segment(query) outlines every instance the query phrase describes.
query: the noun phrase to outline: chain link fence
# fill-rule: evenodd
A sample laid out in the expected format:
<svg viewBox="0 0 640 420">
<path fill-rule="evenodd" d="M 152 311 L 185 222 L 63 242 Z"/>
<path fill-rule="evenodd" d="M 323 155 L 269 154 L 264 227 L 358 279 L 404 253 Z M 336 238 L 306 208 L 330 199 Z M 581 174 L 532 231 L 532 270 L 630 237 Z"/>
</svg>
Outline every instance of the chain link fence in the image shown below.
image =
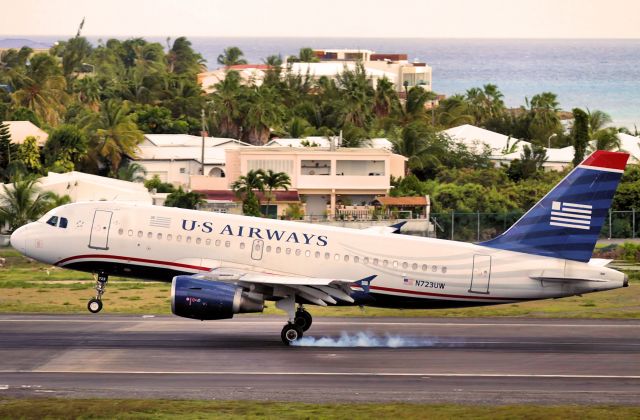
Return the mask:
<svg viewBox="0 0 640 420">
<path fill-rule="evenodd" d="M 430 235 L 438 238 L 455 240 L 459 241 L 476 242 L 488 240 L 497 236 L 506 230 L 522 216 L 524 212 L 498 213 L 485 213 L 481 212 L 467 213 L 451 212 L 447 213 L 431 213 L 430 217 L 434 231 Z M 640 237 L 640 227 L 639 212 L 633 209 L 628 211 L 610 211 L 601 230 L 600 237 L 604 239 L 626 239 Z"/>
</svg>

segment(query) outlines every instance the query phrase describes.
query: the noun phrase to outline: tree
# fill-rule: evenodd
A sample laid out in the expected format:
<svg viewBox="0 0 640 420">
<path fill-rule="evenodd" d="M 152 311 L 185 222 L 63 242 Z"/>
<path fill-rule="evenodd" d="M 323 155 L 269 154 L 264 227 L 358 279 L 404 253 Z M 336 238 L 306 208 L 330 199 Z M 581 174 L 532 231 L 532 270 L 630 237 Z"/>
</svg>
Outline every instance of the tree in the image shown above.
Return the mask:
<svg viewBox="0 0 640 420">
<path fill-rule="evenodd" d="M 44 162 L 46 167 L 56 172 L 62 169 L 65 172 L 74 170 L 88 150 L 88 141 L 86 135 L 74 125 L 63 124 L 54 129 L 44 146 L 43 150 Z"/>
<path fill-rule="evenodd" d="M 374 113 L 379 118 L 383 118 L 389 116 L 392 111 L 399 108 L 399 99 L 392 82 L 384 76 L 383 78 L 378 81 L 375 92 L 374 99 Z"/>
<path fill-rule="evenodd" d="M 218 56 L 217 59 L 218 64 L 223 65 L 226 67 L 229 67 L 234 65 L 247 64 L 247 61 L 243 58 L 242 58 L 244 54 L 240 48 L 233 46 L 225 49 L 223 53 Z"/>
<path fill-rule="evenodd" d="M 173 192 L 168 195 L 165 201 L 164 206 L 171 207 L 176 207 L 188 209 L 197 209 L 201 205 L 205 204 L 207 202 L 203 199 L 203 195 L 196 192 L 185 192 L 180 186 L 178 190 Z"/>
<path fill-rule="evenodd" d="M 175 187 L 169 183 L 162 182 L 156 173 L 152 178 L 152 179 L 144 181 L 144 185 L 149 191 L 153 190 L 157 193 L 171 193 L 175 191 Z"/>
<path fill-rule="evenodd" d="M 193 50 L 191 42 L 185 37 L 179 37 L 174 42 L 172 47 L 167 56 L 167 60 L 169 64 L 169 71 L 173 73 L 184 75 L 194 76 L 198 73 L 204 70 L 204 61 L 201 55 Z"/>
<path fill-rule="evenodd" d="M 513 160 L 508 169 L 507 174 L 511 180 L 518 181 L 536 177 L 543 169 L 543 165 L 547 159 L 545 147 L 534 145 L 530 147 L 526 145 L 523 148 L 520 159 Z"/>
<path fill-rule="evenodd" d="M 529 104 L 530 108 L 530 112 L 533 116 L 529 127 L 529 133 L 532 139 L 536 140 L 542 144 L 546 144 L 550 136 L 555 133 L 561 133 L 562 129 L 558 113 L 560 110 L 556 94 L 549 92 L 544 92 L 533 96 Z"/>
<path fill-rule="evenodd" d="M 249 170 L 246 175 L 240 176 L 231 186 L 232 189 L 238 197 L 242 198 L 243 206 L 243 214 L 251 216 L 261 216 L 259 202 L 255 190 L 264 192 L 265 188 L 264 179 L 264 171 L 260 170 Z"/>
<path fill-rule="evenodd" d="M 131 182 L 144 182 L 147 171 L 143 166 L 136 162 L 128 162 L 125 166 L 121 166 L 118 170 L 117 175 L 117 179 L 123 180 Z"/>
<path fill-rule="evenodd" d="M 49 210 L 51 207 L 52 194 L 48 192 L 41 192 L 37 186 L 37 180 L 33 177 L 20 180 L 16 180 L 12 186 L 3 185 L 3 193 L 0 197 L 0 220 L 9 224 L 9 231 L 11 232 L 23 225 L 36 220 Z"/>
<path fill-rule="evenodd" d="M 574 123 L 572 131 L 573 145 L 575 150 L 573 164 L 575 166 L 579 165 L 584 159 L 589 141 L 588 114 L 579 108 L 575 108 L 572 110 L 574 118 Z"/>
<path fill-rule="evenodd" d="M 0 179 L 4 182 L 8 181 L 9 175 L 7 169 L 12 160 L 16 159 L 17 149 L 17 145 L 11 142 L 11 138 L 8 125 L 1 121 L 0 122 Z"/>
<path fill-rule="evenodd" d="M 243 110 L 244 117 L 243 134 L 243 139 L 254 145 L 263 145 L 268 141 L 271 129 L 273 127 L 280 124 L 284 113 L 274 88 L 262 85 L 264 86 L 255 87 L 250 91 Z"/>
<path fill-rule="evenodd" d="M 270 169 L 263 173 L 265 174 L 262 177 L 264 187 L 267 191 L 267 198 L 269 208 L 274 198 L 273 194 L 273 190 L 281 189 L 288 190 L 288 188 L 291 184 L 291 180 L 288 174 L 281 172 L 275 172 Z"/>
<path fill-rule="evenodd" d="M 227 137 L 236 138 L 240 138 L 240 131 L 241 99 L 244 95 L 245 87 L 241 85 L 239 73 L 235 71 L 228 71 L 224 79 L 215 85 L 215 91 L 211 96 L 213 103 L 213 110 L 217 123 L 219 135 Z"/>
<path fill-rule="evenodd" d="M 288 62 L 320 62 L 319 58 L 315 54 L 313 49 L 308 47 L 300 48 L 298 56 L 288 56 Z"/>
<path fill-rule="evenodd" d="M 28 136 L 23 143 L 19 145 L 17 149 L 16 160 L 20 161 L 24 165 L 28 172 L 36 174 L 39 173 L 42 168 L 40 152 L 36 138 L 32 136 Z"/>
<path fill-rule="evenodd" d="M 129 106 L 126 101 L 122 102 L 114 100 L 110 100 L 102 104 L 100 113 L 92 113 L 83 118 L 80 123 L 84 130 L 89 133 L 91 147 L 90 152 L 90 159 L 96 164 L 104 163 L 110 170 L 111 175 L 115 175 L 123 157 L 135 157 L 138 144 L 143 141 L 143 134 L 128 114 Z"/>
</svg>

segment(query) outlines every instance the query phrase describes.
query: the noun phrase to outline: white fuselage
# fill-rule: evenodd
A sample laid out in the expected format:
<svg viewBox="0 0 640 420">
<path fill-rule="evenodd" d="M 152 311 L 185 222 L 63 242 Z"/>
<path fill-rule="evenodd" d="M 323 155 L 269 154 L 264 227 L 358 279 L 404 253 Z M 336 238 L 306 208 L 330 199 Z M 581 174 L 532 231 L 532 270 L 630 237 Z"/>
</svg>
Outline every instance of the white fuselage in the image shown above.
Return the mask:
<svg viewBox="0 0 640 420">
<path fill-rule="evenodd" d="M 285 275 L 345 279 L 360 279 L 375 275 L 370 292 L 381 298 L 388 298 L 390 303 L 381 306 L 408 307 L 436 307 L 442 304 L 457 306 L 501 303 L 566 296 L 623 287 L 624 275 L 612 269 L 592 264 L 495 249 L 467 243 L 310 224 L 164 207 L 112 202 L 93 202 L 66 205 L 53 210 L 38 221 L 21 228 L 12 238 L 13 245 L 27 255 L 42 262 L 88 271 L 111 270 L 110 274 L 170 281 L 175 273 L 198 273 L 221 267 Z M 68 219 L 67 228 L 45 224 L 53 216 Z"/>
</svg>

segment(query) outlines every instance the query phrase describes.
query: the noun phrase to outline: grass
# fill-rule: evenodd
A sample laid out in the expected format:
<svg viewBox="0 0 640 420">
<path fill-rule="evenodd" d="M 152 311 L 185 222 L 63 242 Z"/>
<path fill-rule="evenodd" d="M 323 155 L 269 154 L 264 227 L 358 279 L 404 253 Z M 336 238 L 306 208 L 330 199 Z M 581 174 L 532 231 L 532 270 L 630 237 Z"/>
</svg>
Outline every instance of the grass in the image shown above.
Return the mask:
<svg viewBox="0 0 640 420">
<path fill-rule="evenodd" d="M 616 406 L 536 406 L 530 405 L 490 406 L 439 404 L 377 403 L 356 403 L 322 404 L 251 401 L 209 401 L 109 399 L 0 399 L 0 419 L 86 418 L 99 419 L 166 419 L 170 418 L 191 419 L 245 419 L 261 418 L 284 419 L 361 419 L 380 418 L 479 419 L 493 420 L 518 418 L 529 419 L 604 419 L 610 420 L 636 418 L 640 417 L 640 407 Z"/>
<path fill-rule="evenodd" d="M 417 310 L 347 307 L 313 307 L 313 316 L 382 316 L 429 317 L 522 317 L 553 318 L 617 318 L 640 319 L 640 294 L 635 290 L 640 283 L 640 271 L 630 269 L 629 276 L 632 287 L 568 298 L 545 300 L 522 303 L 460 309 Z M 0 257 L 5 258 L 5 266 L 0 269 L 0 313 L 86 313 L 87 300 L 94 295 L 94 280 L 91 274 L 67 270 L 38 263 L 26 258 L 11 248 L 0 248 Z M 170 284 L 157 282 L 144 282 L 112 276 L 103 299 L 107 313 L 136 314 L 170 314 Z M 268 303 L 265 314 L 284 314 L 272 303 Z"/>
</svg>

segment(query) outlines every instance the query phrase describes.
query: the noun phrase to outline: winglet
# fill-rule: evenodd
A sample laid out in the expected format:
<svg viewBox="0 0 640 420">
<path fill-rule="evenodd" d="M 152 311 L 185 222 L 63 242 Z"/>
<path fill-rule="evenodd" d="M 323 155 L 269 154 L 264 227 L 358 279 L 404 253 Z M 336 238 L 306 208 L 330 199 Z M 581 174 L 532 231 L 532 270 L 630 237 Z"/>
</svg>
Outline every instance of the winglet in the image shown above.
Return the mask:
<svg viewBox="0 0 640 420">
<path fill-rule="evenodd" d="M 378 276 L 376 275 L 371 275 L 353 283 L 361 287 L 365 293 L 369 293 L 371 280 L 372 281 Z"/>
<path fill-rule="evenodd" d="M 390 226 L 389 227 L 394 229 L 392 232 L 392 233 L 399 234 L 401 229 L 407 222 L 408 221 L 403 221 L 398 223 L 397 223 Z"/>
</svg>

